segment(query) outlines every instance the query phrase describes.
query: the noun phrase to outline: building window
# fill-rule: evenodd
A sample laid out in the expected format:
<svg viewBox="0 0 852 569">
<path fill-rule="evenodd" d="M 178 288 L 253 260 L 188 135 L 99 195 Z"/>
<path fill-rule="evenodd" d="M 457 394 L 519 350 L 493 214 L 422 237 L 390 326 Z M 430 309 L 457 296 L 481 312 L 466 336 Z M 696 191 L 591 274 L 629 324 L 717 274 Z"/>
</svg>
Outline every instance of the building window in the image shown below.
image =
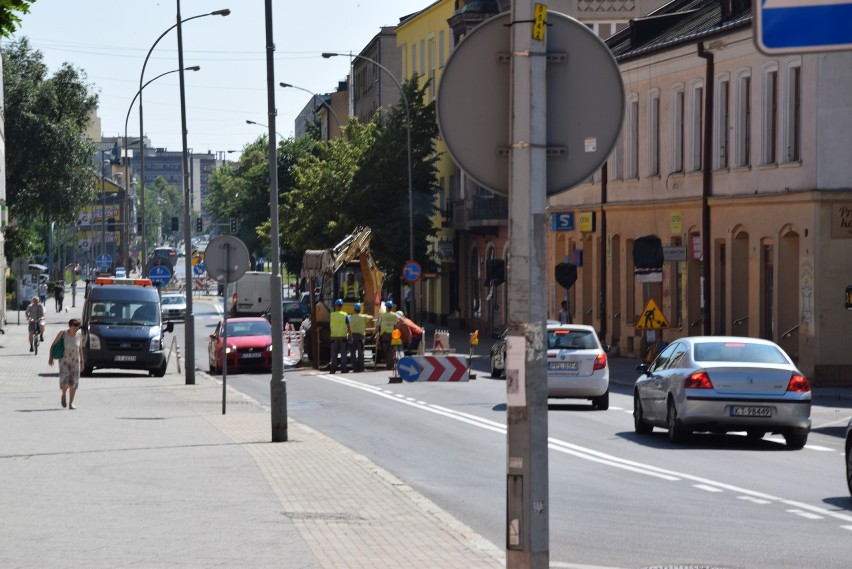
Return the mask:
<svg viewBox="0 0 852 569">
<path fill-rule="evenodd" d="M 623 137 L 620 132 L 614 147 L 613 158 L 613 165 L 611 178 L 615 180 L 623 180 Z"/>
<path fill-rule="evenodd" d="M 411 71 L 409 76 L 414 76 L 417 72 L 417 53 L 416 44 L 412 44 L 411 49 Z"/>
<path fill-rule="evenodd" d="M 654 90 L 649 94 L 648 115 L 648 172 L 649 176 L 659 176 L 660 170 L 660 98 L 659 91 Z"/>
<path fill-rule="evenodd" d="M 471 317 L 477 319 L 481 318 L 480 287 L 480 271 L 479 252 L 475 245 L 471 250 L 469 272 L 470 282 L 470 301 Z"/>
<path fill-rule="evenodd" d="M 736 127 L 735 125 L 736 141 L 736 167 L 747 167 L 751 165 L 751 158 L 750 154 L 751 144 L 751 80 L 750 71 L 744 71 L 739 74 L 737 80 Z"/>
<path fill-rule="evenodd" d="M 717 108 L 715 109 L 716 115 L 716 152 L 715 161 L 717 170 L 727 169 L 729 165 L 730 131 L 730 82 L 728 76 L 726 75 L 721 77 L 717 80 L 716 91 L 716 100 Z"/>
<path fill-rule="evenodd" d="M 787 162 L 801 162 L 801 97 L 802 93 L 801 66 L 800 59 L 787 66 L 785 125 L 785 142 L 786 154 L 785 158 Z"/>
<path fill-rule="evenodd" d="M 690 125 L 689 139 L 690 143 L 690 171 L 700 171 L 702 167 L 703 131 L 702 127 L 703 123 L 703 114 L 704 102 L 703 83 L 697 82 L 691 86 L 690 109 L 689 113 Z"/>
<path fill-rule="evenodd" d="M 674 172 L 683 172 L 684 145 L 685 141 L 684 135 L 685 125 L 685 95 L 683 85 L 678 85 L 674 87 L 672 95 L 672 118 L 671 123 L 672 143 L 671 170 Z"/>
<path fill-rule="evenodd" d="M 764 70 L 763 78 L 762 105 L 762 164 L 777 164 L 778 124 L 778 74 L 777 65 Z"/>
<path fill-rule="evenodd" d="M 418 71 L 419 75 L 424 75 L 427 73 L 426 58 L 426 44 L 425 40 L 420 40 L 420 58 L 419 69 Z"/>
<path fill-rule="evenodd" d="M 436 52 L 435 40 L 434 36 L 428 39 L 428 77 L 430 82 L 429 85 L 429 99 L 434 101 L 436 92 Z"/>
<path fill-rule="evenodd" d="M 445 65 L 445 34 L 444 30 L 440 30 L 438 37 L 438 66 L 442 69 Z"/>
<path fill-rule="evenodd" d="M 628 106 L 628 137 L 627 172 L 626 177 L 630 179 L 634 179 L 638 178 L 638 158 L 639 136 L 639 107 L 638 96 L 634 94 L 630 96 Z"/>
</svg>

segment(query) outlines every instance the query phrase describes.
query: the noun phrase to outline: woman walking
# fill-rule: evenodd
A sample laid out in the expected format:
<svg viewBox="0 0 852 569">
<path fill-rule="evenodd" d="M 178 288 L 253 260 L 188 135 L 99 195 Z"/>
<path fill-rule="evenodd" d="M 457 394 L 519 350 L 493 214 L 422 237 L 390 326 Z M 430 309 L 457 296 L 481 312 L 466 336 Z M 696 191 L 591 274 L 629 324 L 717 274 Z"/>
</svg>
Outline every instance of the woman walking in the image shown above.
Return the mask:
<svg viewBox="0 0 852 569">
<path fill-rule="evenodd" d="M 68 330 L 60 332 L 51 345 L 49 363 L 50 367 L 54 364 L 53 349 L 60 341 L 64 342 L 64 353 L 59 362 L 59 368 L 61 396 L 61 406 L 66 408 L 66 392 L 68 392 L 67 407 L 72 410 L 76 409 L 74 402 L 75 394 L 79 384 L 81 370 L 84 364 L 84 353 L 80 331 L 81 321 L 75 318 L 70 320 Z"/>
</svg>

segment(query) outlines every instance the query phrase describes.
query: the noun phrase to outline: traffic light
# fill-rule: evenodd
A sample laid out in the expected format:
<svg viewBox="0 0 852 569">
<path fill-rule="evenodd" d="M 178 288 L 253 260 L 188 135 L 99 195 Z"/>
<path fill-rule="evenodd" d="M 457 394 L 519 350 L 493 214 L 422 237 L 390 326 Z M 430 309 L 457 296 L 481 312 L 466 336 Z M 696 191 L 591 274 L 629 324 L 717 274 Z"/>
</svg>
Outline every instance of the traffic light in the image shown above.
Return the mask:
<svg viewBox="0 0 852 569">
<path fill-rule="evenodd" d="M 232 234 L 236 234 L 237 232 L 237 218 L 235 217 L 231 217 L 230 220 L 230 233 Z"/>
<path fill-rule="evenodd" d="M 198 217 L 196 221 L 196 231 L 197 233 L 201 233 L 203 229 L 203 221 L 201 217 Z"/>
<path fill-rule="evenodd" d="M 108 218 L 108 222 L 107 231 L 112 232 L 116 231 L 115 220 L 114 218 Z"/>
<path fill-rule="evenodd" d="M 137 233 L 142 235 L 143 231 L 142 220 L 141 216 L 137 216 L 136 221 L 137 219 Z"/>
<path fill-rule="evenodd" d="M 179 224 L 178 217 L 172 217 L 171 220 L 171 231 L 178 231 L 179 227 Z"/>
</svg>

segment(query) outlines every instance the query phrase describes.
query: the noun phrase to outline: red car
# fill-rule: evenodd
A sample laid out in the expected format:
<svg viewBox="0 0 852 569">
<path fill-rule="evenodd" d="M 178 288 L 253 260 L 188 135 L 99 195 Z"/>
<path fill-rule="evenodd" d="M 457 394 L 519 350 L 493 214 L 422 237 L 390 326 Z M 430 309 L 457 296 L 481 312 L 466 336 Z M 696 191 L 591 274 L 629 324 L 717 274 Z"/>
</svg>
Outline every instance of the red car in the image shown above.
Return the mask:
<svg viewBox="0 0 852 569">
<path fill-rule="evenodd" d="M 221 372 L 223 367 L 223 355 L 227 354 L 227 363 L 228 371 L 256 370 L 271 371 L 272 365 L 272 344 L 271 327 L 268 321 L 261 317 L 228 318 L 226 330 L 224 328 L 224 321 L 219 322 L 214 333 L 210 335 L 210 340 L 208 346 L 208 358 L 211 374 L 217 374 Z M 224 345 L 225 339 L 223 335 L 227 330 L 227 349 Z"/>
</svg>

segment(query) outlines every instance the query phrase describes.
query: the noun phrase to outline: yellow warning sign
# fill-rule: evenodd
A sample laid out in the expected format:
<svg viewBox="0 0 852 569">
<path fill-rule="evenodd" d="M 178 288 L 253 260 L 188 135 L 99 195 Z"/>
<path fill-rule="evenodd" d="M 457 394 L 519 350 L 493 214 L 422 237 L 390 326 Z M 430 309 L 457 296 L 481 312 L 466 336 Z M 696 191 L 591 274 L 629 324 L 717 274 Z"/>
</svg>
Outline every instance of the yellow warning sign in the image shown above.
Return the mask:
<svg viewBox="0 0 852 569">
<path fill-rule="evenodd" d="M 654 329 L 669 328 L 670 324 L 653 299 L 650 299 L 635 325 L 636 330 L 647 330 Z"/>
</svg>

